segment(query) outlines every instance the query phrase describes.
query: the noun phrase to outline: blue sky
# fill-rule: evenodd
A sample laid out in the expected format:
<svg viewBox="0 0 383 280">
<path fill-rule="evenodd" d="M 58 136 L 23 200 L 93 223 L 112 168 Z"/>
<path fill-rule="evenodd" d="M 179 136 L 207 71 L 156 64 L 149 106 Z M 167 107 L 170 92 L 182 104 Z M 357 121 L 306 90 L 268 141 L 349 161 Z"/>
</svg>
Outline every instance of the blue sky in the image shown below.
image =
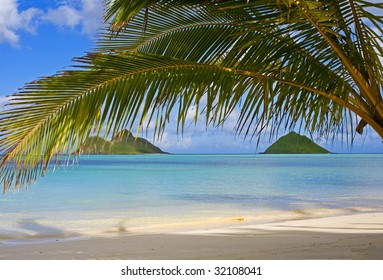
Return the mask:
<svg viewBox="0 0 383 280">
<path fill-rule="evenodd" d="M 72 58 L 84 55 L 88 51 L 92 50 L 97 32 L 102 26 L 102 0 L 1 0 L 0 11 L 0 75 L 1 79 L 0 88 L 0 104 L 6 102 L 6 96 L 15 92 L 26 83 L 46 75 L 51 75 L 73 65 Z M 257 149 L 255 142 L 236 136 L 234 130 L 235 120 L 235 112 L 223 129 L 205 128 L 203 124 L 193 126 L 185 132 L 183 136 L 176 135 L 174 123 L 170 123 L 161 142 L 154 143 L 166 151 L 174 153 L 251 153 L 262 152 L 270 144 L 267 137 L 263 139 Z M 352 148 L 339 140 L 333 144 L 327 143 L 322 139 L 316 139 L 318 143 L 334 152 L 379 153 L 383 152 L 383 144 L 381 140 L 371 129 L 362 136 L 358 135 Z M 285 133 L 281 132 L 280 136 Z"/>
</svg>

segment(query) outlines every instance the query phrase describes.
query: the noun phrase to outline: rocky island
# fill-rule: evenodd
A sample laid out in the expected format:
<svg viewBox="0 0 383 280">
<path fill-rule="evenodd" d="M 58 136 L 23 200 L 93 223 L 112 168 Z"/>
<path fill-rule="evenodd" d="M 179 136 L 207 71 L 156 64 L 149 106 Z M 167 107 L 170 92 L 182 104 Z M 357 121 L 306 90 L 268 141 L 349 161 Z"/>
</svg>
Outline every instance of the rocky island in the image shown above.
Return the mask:
<svg viewBox="0 0 383 280">
<path fill-rule="evenodd" d="M 331 153 L 331 152 L 316 144 L 312 140 L 305 136 L 300 135 L 295 132 L 291 132 L 286 135 L 279 138 L 278 140 L 265 150 L 264 154 L 327 154 Z"/>
<path fill-rule="evenodd" d="M 113 137 L 110 141 L 100 137 L 95 136 L 86 138 L 87 139 L 81 148 L 81 153 L 86 154 L 156 154 L 154 153 L 161 154 L 166 153 L 162 151 L 162 150 L 143 138 L 138 137 L 134 137 L 130 131 L 126 130 L 122 130 Z"/>
</svg>

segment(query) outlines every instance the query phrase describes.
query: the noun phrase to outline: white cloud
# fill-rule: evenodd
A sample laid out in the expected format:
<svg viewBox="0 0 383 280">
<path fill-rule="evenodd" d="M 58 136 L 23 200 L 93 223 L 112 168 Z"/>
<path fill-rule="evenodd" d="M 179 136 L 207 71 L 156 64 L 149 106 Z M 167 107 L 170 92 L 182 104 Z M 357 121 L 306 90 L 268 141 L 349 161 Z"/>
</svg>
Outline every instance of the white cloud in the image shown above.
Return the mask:
<svg viewBox="0 0 383 280">
<path fill-rule="evenodd" d="M 179 150 L 186 150 L 192 147 L 193 145 L 192 137 L 190 135 L 185 137 L 179 136 L 174 133 L 172 133 L 164 132 L 161 139 L 162 140 L 155 144 L 159 144 L 163 150 L 167 151 L 172 150 L 170 151 Z"/>
<path fill-rule="evenodd" d="M 82 0 L 82 17 L 83 15 L 82 24 L 82 29 L 83 33 L 93 35 L 100 27 L 102 22 L 103 10 L 102 0 Z"/>
<path fill-rule="evenodd" d="M 10 99 L 8 98 L 10 97 L 4 97 L 0 96 L 0 110 L 3 110 L 4 105 L 8 103 Z"/>
<path fill-rule="evenodd" d="M 46 21 L 54 24 L 60 27 L 67 27 L 71 28 L 80 27 L 83 33 L 89 35 L 94 35 L 100 27 L 102 23 L 103 7 L 102 0 L 81 0 L 80 6 L 77 1 L 66 1 L 62 2 L 62 5 L 55 9 L 49 9 L 46 13 L 44 17 Z"/>
<path fill-rule="evenodd" d="M 61 6 L 56 9 L 49 9 L 46 13 L 43 18 L 44 21 L 50 22 L 60 27 L 68 27 L 73 28 L 81 23 L 82 16 L 81 16 L 80 12 L 75 9 L 68 6 Z"/>
<path fill-rule="evenodd" d="M 37 23 L 36 19 L 40 12 L 37 8 L 30 8 L 21 12 L 18 11 L 18 4 L 16 0 L 2 0 L 0 7 L 0 43 L 7 43 L 13 46 L 17 47 L 19 44 L 20 35 L 17 33 L 22 30 L 32 33 L 34 33 L 36 29 Z"/>
<path fill-rule="evenodd" d="M 0 11 L 0 43 L 6 43 L 15 47 L 19 46 L 20 38 L 20 33 L 23 31 L 35 34 L 39 26 L 43 24 L 52 24 L 62 28 L 68 28 L 73 29 L 78 28 L 83 33 L 87 35 L 93 35 L 98 31 L 102 24 L 103 4 L 103 0 L 60 1 L 57 7 L 46 9 L 40 9 L 33 7 L 20 11 L 17 0 L 1 0 Z"/>
</svg>

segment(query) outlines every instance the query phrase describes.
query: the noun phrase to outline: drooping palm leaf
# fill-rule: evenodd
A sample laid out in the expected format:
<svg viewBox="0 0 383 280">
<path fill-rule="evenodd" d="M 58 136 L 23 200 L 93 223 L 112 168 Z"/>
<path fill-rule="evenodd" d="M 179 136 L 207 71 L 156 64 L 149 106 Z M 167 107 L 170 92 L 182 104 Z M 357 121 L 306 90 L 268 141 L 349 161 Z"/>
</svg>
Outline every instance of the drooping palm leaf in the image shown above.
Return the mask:
<svg viewBox="0 0 383 280">
<path fill-rule="evenodd" d="M 237 132 L 256 137 L 267 128 L 271 136 L 280 129 L 291 129 L 297 126 L 308 132 L 329 136 L 340 132 L 348 134 L 355 129 L 360 133 L 367 123 L 383 138 L 382 67 L 382 17 L 370 12 L 369 8 L 382 9 L 382 4 L 375 4 L 364 1 L 296 1 L 290 0 L 226 1 L 137 1 L 115 0 L 106 2 L 105 20 L 111 20 L 111 28 L 102 34 L 95 52 L 77 60 L 77 68 L 35 81 L 13 96 L 7 108 L 0 116 L 1 146 L 0 179 L 5 191 L 14 186 L 18 188 L 42 175 L 52 159 L 75 153 L 90 133 L 110 135 L 125 127 L 133 129 L 151 121 L 155 123 L 155 133 L 161 134 L 169 120 L 171 112 L 178 112 L 178 131 L 183 131 L 190 108 L 195 108 L 195 120 L 203 116 L 207 125 L 221 126 L 233 110 L 240 109 Z"/>
</svg>

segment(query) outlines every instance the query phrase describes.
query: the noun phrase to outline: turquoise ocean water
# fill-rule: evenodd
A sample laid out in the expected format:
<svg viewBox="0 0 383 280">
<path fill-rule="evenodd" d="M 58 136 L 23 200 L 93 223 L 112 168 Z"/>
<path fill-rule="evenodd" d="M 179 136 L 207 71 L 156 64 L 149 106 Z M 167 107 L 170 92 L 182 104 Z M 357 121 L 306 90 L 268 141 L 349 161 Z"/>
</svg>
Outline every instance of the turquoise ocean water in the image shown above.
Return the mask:
<svg viewBox="0 0 383 280">
<path fill-rule="evenodd" d="M 16 193 L 8 193 L 0 195 L 0 245 L 22 240 L 26 242 L 61 237 L 73 237 L 122 233 L 134 233 L 146 231 L 157 231 L 184 228 L 205 228 L 249 222 L 256 223 L 293 218 L 304 218 L 341 213 L 353 213 L 359 211 L 381 211 L 383 207 L 383 155 L 337 154 L 325 155 L 189 155 L 81 156 L 78 164 L 48 174 L 29 189 Z"/>
</svg>

